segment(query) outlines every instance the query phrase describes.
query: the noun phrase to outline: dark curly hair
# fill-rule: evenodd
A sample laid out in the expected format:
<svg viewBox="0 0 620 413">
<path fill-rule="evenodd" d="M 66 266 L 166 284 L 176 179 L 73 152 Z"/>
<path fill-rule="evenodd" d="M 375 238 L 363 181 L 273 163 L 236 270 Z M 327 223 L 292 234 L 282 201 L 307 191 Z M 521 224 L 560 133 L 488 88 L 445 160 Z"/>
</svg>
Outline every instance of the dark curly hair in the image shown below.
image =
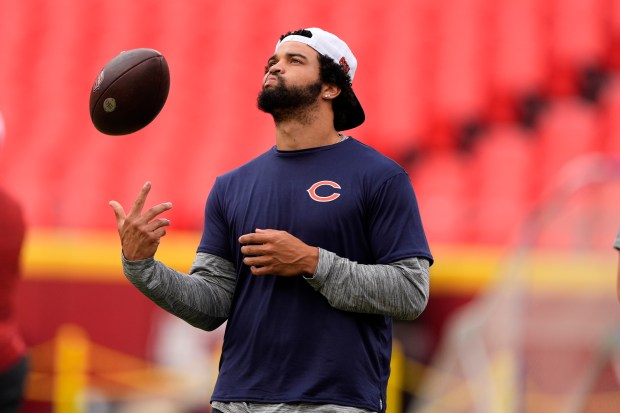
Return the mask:
<svg viewBox="0 0 620 413">
<path fill-rule="evenodd" d="M 341 108 L 350 106 L 355 100 L 355 96 L 352 89 L 352 82 L 349 74 L 345 73 L 341 66 L 331 58 L 318 53 L 318 57 L 319 61 L 320 79 L 322 83 L 335 84 L 342 92 L 332 102 L 332 106 L 334 114 L 334 124 L 343 124 L 342 118 L 344 114 Z M 290 31 L 280 36 L 280 41 L 289 36 L 296 35 L 312 38 L 312 34 L 309 30 L 301 29 L 300 30 Z"/>
</svg>

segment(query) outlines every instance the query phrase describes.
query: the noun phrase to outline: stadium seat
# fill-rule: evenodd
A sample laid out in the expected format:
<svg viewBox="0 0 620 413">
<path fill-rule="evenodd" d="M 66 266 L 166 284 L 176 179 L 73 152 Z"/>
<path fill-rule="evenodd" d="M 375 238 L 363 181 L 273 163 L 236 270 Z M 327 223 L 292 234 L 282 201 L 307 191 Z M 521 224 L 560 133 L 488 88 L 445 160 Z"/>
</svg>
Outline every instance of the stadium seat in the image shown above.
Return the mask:
<svg viewBox="0 0 620 413">
<path fill-rule="evenodd" d="M 503 124 L 492 128 L 482 136 L 472 153 L 471 165 L 474 184 L 472 215 L 472 235 L 476 242 L 484 244 L 505 244 L 513 240 L 514 235 L 531 207 L 535 196 L 534 190 L 536 165 L 534 161 L 534 139 L 531 133 L 514 124 Z"/>
<path fill-rule="evenodd" d="M 365 124 L 360 128 L 360 132 L 369 144 L 391 157 L 398 158 L 400 154 L 423 148 L 433 147 L 434 143 L 429 132 L 429 97 L 431 90 L 429 82 L 433 66 L 432 55 L 434 44 L 430 39 L 434 29 L 433 21 L 434 11 L 429 2 L 416 0 L 401 3 L 398 7 L 385 7 L 377 3 L 364 8 L 360 7 L 351 7 L 361 13 L 360 19 L 366 24 L 347 34 L 352 36 L 353 45 L 359 50 L 358 55 L 359 66 L 354 87 L 363 104 L 368 106 L 368 115 Z"/>
<path fill-rule="evenodd" d="M 493 18 L 489 24 L 491 45 L 486 57 L 489 61 L 491 97 L 488 103 L 489 119 L 495 122 L 515 121 L 517 117 L 516 106 L 519 100 L 530 94 L 542 91 L 546 74 L 544 40 L 544 21 L 541 15 L 541 2 L 537 0 L 497 0 Z"/>
<path fill-rule="evenodd" d="M 471 210 L 472 179 L 466 159 L 454 152 L 436 152 L 423 159 L 409 171 L 417 196 L 423 223 L 430 243 L 456 243 L 470 241 L 469 226 Z"/>
<path fill-rule="evenodd" d="M 602 133 L 603 151 L 615 154 L 620 154 L 620 77 L 617 75 L 610 80 L 602 96 L 601 103 L 600 122 Z"/>
<path fill-rule="evenodd" d="M 568 96 L 577 92 L 577 88 L 581 72 L 589 66 L 603 61 L 606 51 L 606 27 L 605 23 L 607 2 L 603 0 L 548 0 L 547 18 L 549 22 L 547 43 L 550 47 L 550 71 L 548 81 L 548 89 L 554 96 Z"/>
<path fill-rule="evenodd" d="M 608 46 L 606 58 L 606 62 L 609 68 L 614 71 L 620 70 L 620 2 L 614 1 L 610 1 L 606 11 L 608 26 L 608 33 L 607 44 Z"/>
<path fill-rule="evenodd" d="M 0 64 L 0 107 L 7 120 L 8 135 L 1 168 L 3 185 L 27 200 L 27 213 L 34 226 L 107 226 L 99 214 L 107 212 L 107 199 L 132 200 L 145 179 L 153 182 L 153 201 L 160 198 L 174 201 L 177 225 L 198 229 L 205 197 L 216 176 L 244 162 L 273 145 L 272 120 L 254 108 L 266 52 L 282 32 L 311 23 L 342 33 L 359 57 L 360 66 L 354 86 L 368 113 L 367 123 L 348 133 L 405 163 L 412 155 L 456 150 L 459 132 L 464 125 L 513 120 L 513 100 L 542 86 L 551 59 L 572 68 L 602 55 L 620 31 L 620 5 L 602 0 L 476 0 L 402 1 L 392 8 L 370 1 L 344 0 L 336 4 L 323 0 L 309 4 L 294 2 L 266 8 L 258 2 L 188 3 L 111 1 L 99 4 L 95 15 L 89 1 L 0 2 L 0 54 L 11 57 Z M 88 93 L 95 76 L 105 62 L 122 50 L 146 46 L 161 50 L 168 59 L 172 75 L 169 100 L 154 124 L 129 137 L 106 137 L 94 130 L 86 111 Z M 611 86 L 600 115 L 578 103 L 554 105 L 543 115 L 535 156 L 544 180 L 574 155 L 595 149 L 620 150 L 615 102 L 615 88 Z M 447 153 L 439 155 L 459 161 L 446 169 L 448 183 L 459 171 L 468 174 L 459 155 Z M 440 197 L 461 200 L 475 196 L 459 187 L 450 195 L 447 187 Z M 596 119 L 602 120 L 604 141 L 599 141 Z M 260 14 L 265 29 L 257 29 L 254 18 Z M 431 165 L 430 183 L 439 170 Z M 610 37 L 602 38 L 605 26 L 610 29 Z M 248 47 L 249 42 L 268 46 Z M 234 26 L 226 17 L 235 15 Z"/>
<path fill-rule="evenodd" d="M 432 89 L 430 98 L 432 126 L 434 136 L 434 145 L 439 148 L 451 149 L 455 147 L 454 135 L 463 124 L 483 117 L 485 105 L 488 99 L 488 65 L 486 65 L 488 44 L 487 28 L 488 4 L 485 0 L 444 0 L 435 4 L 440 10 L 436 24 L 436 50 L 430 58 L 434 59 L 433 76 L 430 80 Z"/>
<path fill-rule="evenodd" d="M 574 97 L 555 101 L 544 114 L 541 118 L 539 128 L 536 133 L 537 139 L 536 161 L 539 167 L 540 190 L 553 181 L 564 165 L 580 155 L 600 150 L 602 146 L 596 108 L 592 105 Z"/>
</svg>

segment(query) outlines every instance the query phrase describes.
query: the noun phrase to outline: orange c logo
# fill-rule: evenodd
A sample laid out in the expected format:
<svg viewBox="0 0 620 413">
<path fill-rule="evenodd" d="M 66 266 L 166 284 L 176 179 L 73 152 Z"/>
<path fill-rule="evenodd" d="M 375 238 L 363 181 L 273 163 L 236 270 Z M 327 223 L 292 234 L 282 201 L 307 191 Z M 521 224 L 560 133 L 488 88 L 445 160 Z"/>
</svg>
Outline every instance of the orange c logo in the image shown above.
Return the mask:
<svg viewBox="0 0 620 413">
<path fill-rule="evenodd" d="M 307 191 L 309 195 L 314 201 L 321 202 L 329 202 L 334 200 L 340 197 L 340 193 L 335 192 L 328 196 L 319 196 L 316 192 L 319 187 L 324 186 L 330 186 L 336 189 L 341 189 L 340 185 L 332 181 L 327 181 L 326 180 L 317 182 L 310 187 Z"/>
</svg>

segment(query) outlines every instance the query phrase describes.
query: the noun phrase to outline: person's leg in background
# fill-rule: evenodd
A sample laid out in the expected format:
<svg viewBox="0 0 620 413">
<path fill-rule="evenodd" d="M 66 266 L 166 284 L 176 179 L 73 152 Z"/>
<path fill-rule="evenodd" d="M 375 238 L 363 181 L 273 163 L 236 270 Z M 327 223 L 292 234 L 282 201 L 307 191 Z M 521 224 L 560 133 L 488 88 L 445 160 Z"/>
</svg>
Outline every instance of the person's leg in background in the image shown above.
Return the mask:
<svg viewBox="0 0 620 413">
<path fill-rule="evenodd" d="M 24 396 L 26 380 L 28 372 L 29 362 L 28 357 L 24 357 L 15 364 L 5 371 L 0 373 L 0 412 L 7 413 L 19 413 L 22 405 Z"/>
</svg>

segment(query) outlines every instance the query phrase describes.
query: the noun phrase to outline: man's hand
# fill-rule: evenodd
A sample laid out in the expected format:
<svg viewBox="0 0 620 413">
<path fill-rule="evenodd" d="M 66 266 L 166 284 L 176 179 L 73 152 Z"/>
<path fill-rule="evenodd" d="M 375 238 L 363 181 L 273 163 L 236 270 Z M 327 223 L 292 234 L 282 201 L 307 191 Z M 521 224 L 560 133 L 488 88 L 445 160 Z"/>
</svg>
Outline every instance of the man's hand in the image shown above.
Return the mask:
<svg viewBox="0 0 620 413">
<path fill-rule="evenodd" d="M 172 208 L 172 204 L 168 202 L 159 204 L 151 208 L 142 215 L 142 211 L 148 194 L 151 188 L 150 182 L 146 182 L 127 216 L 122 206 L 117 201 L 110 201 L 109 203 L 116 215 L 118 230 L 124 255 L 127 260 L 143 260 L 154 256 L 161 239 L 166 233 L 165 227 L 170 225 L 170 221 L 164 218 L 155 218 L 162 213 Z"/>
<path fill-rule="evenodd" d="M 241 251 L 245 256 L 243 263 L 251 267 L 252 275 L 269 275 L 292 276 L 303 275 L 311 277 L 316 269 L 318 261 L 318 248 L 309 246 L 297 238 L 285 231 L 256 229 L 256 232 L 243 235 L 238 240 L 242 244 Z"/>
</svg>

